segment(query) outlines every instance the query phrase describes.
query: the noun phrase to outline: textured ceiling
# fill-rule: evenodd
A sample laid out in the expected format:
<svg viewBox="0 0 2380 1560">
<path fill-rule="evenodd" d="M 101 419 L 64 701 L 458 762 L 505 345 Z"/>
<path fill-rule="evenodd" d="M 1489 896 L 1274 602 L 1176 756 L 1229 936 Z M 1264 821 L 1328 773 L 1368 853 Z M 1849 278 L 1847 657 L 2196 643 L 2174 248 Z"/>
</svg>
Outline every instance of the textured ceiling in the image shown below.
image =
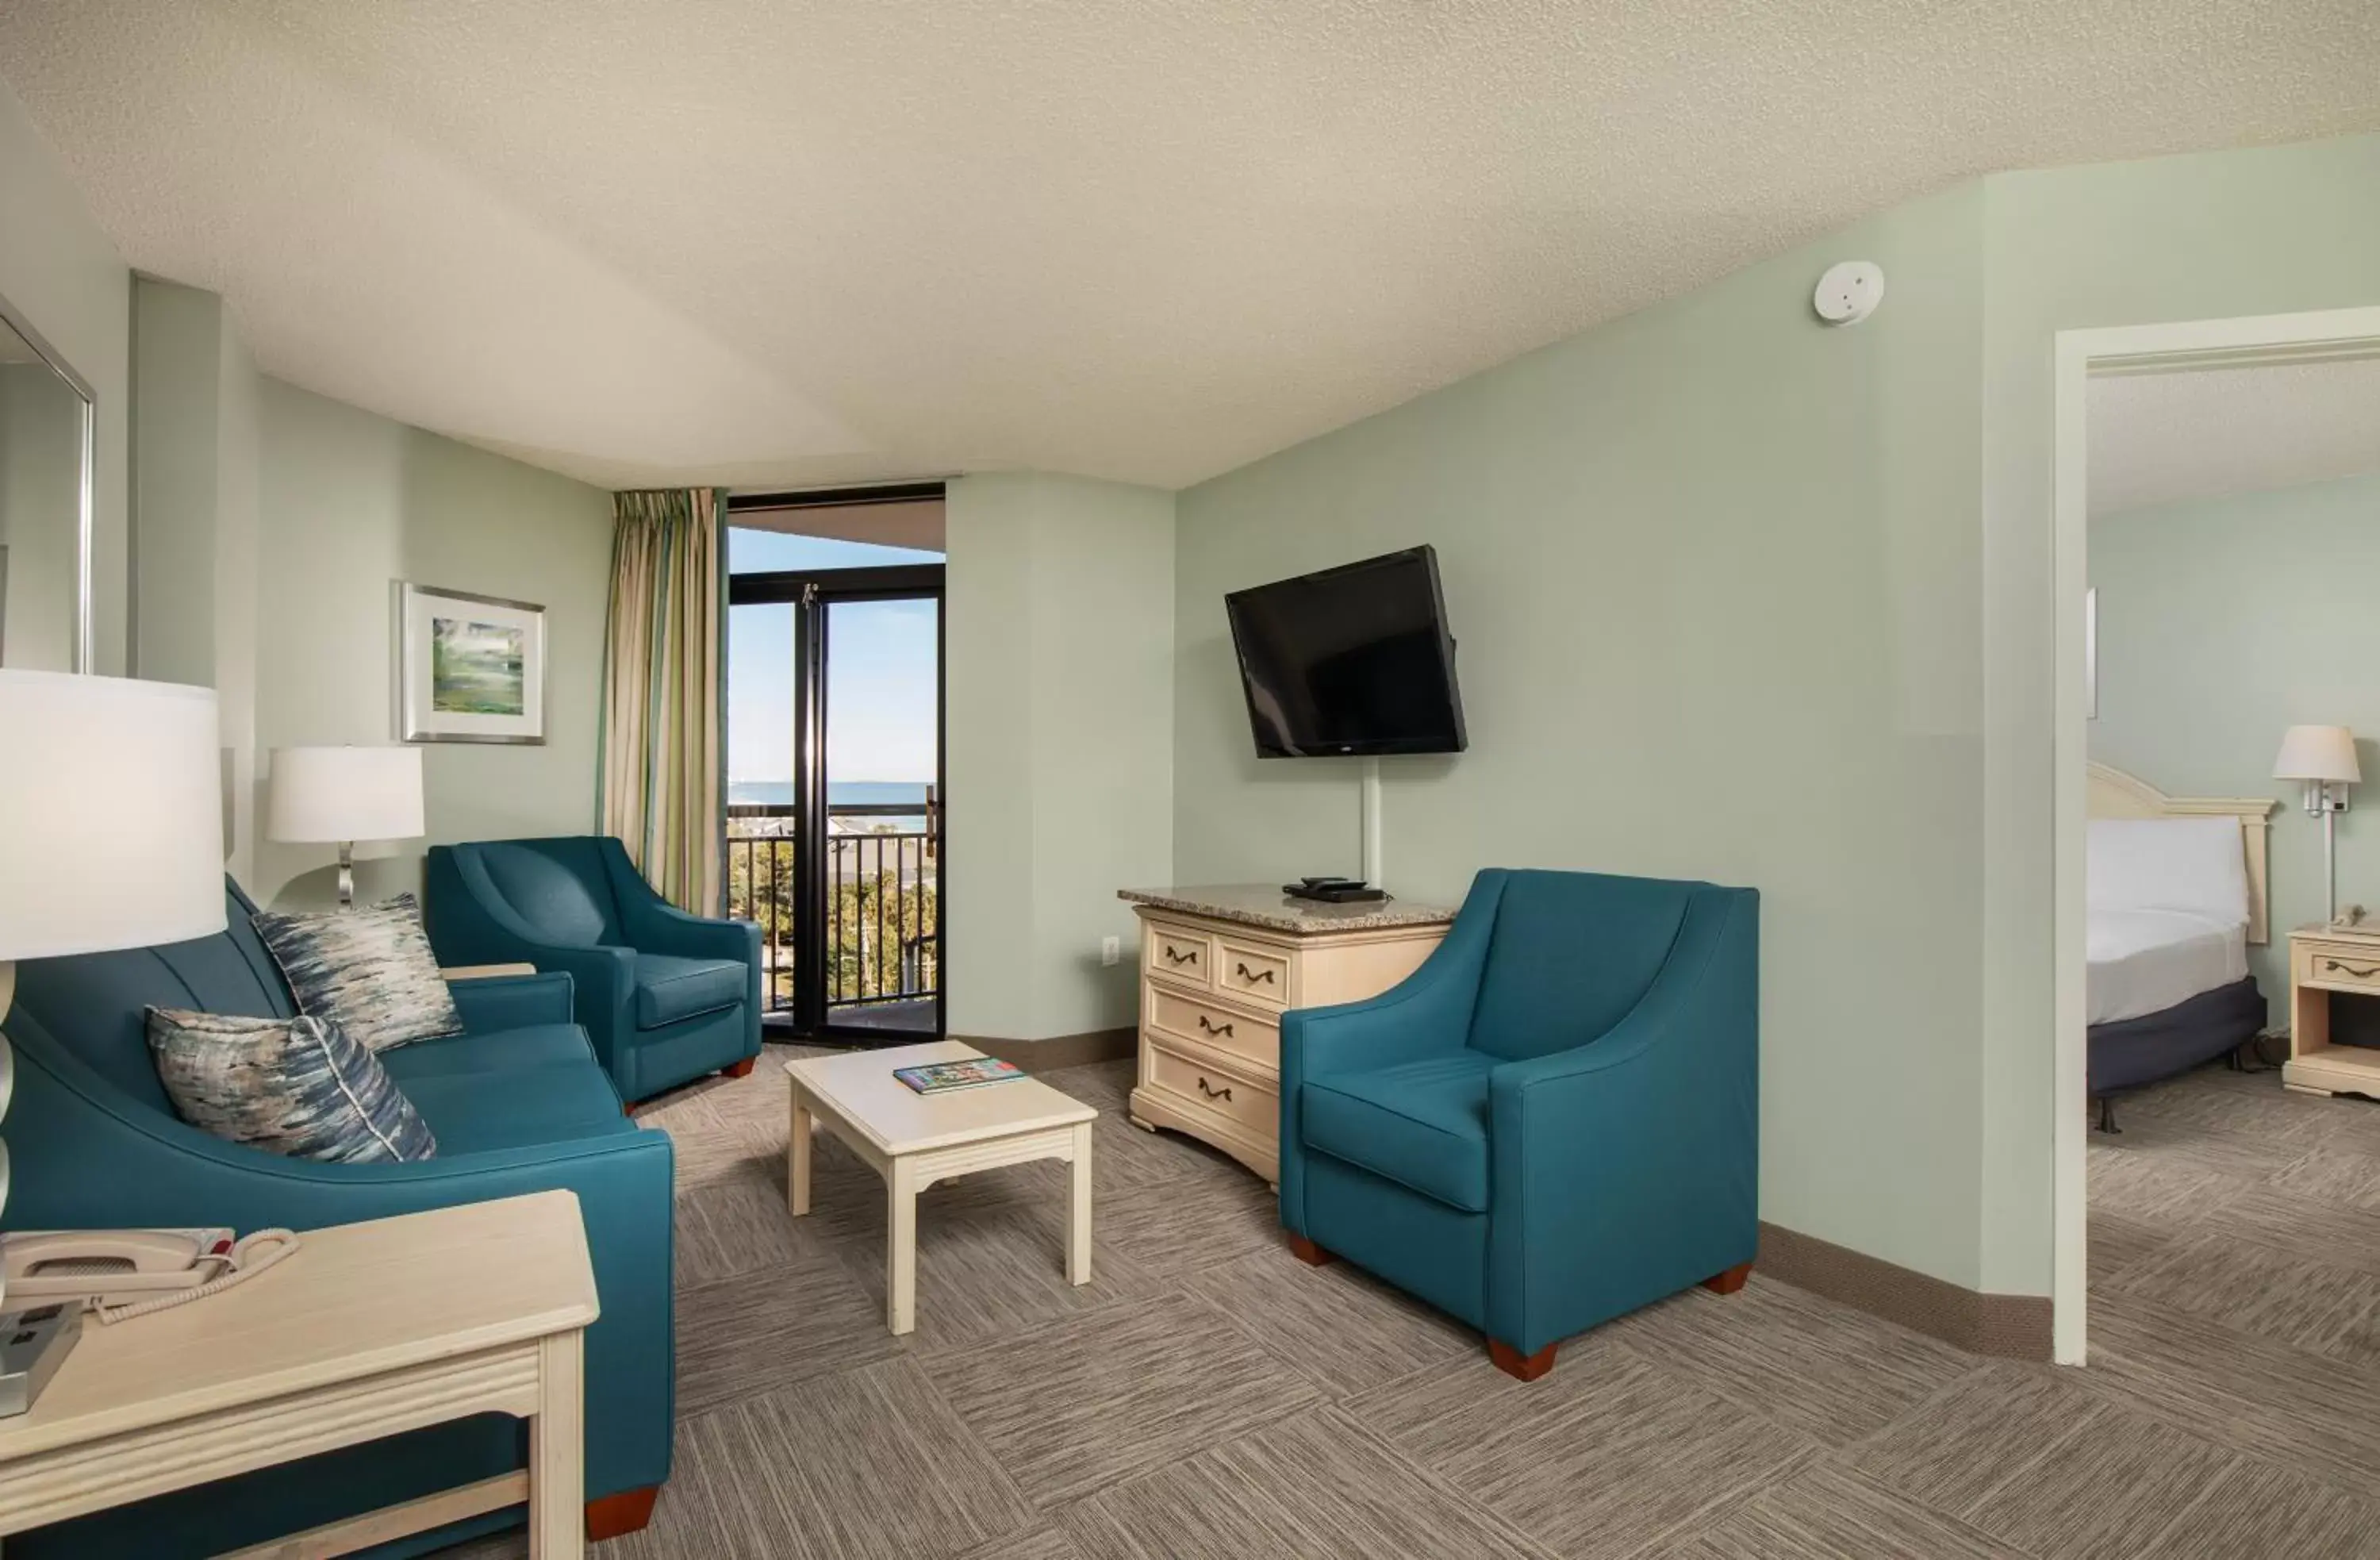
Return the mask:
<svg viewBox="0 0 2380 1560">
<path fill-rule="evenodd" d="M 2239 367 L 2094 379 L 2088 392 L 2089 507 L 2093 516 L 2169 502 L 2285 487 L 2380 472 L 2380 359 L 2365 358 L 2280 366 Z"/>
<path fill-rule="evenodd" d="M 1907 196 L 1985 170 L 2303 138 L 2380 126 L 2380 6 L 2368 0 L 1293 0 L 789 3 L 719 0 L 5 0 L 0 66 L 136 267 L 224 292 L 264 367 L 302 385 L 601 482 L 809 482 L 1022 465 L 1176 485 L 1213 473 L 1703 281 Z"/>
</svg>

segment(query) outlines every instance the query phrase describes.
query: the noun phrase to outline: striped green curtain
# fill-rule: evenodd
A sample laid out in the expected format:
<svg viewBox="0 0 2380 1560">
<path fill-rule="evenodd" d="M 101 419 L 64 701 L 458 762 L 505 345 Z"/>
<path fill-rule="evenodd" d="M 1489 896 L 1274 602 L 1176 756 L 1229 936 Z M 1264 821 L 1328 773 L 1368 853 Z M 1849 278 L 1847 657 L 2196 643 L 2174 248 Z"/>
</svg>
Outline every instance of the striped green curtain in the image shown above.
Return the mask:
<svg viewBox="0 0 2380 1560">
<path fill-rule="evenodd" d="M 723 493 L 714 488 L 618 492 L 606 642 L 599 806 L 602 830 L 618 837 L 656 892 L 679 908 L 702 916 L 720 914 L 722 718 L 722 676 L 724 583 Z"/>
</svg>

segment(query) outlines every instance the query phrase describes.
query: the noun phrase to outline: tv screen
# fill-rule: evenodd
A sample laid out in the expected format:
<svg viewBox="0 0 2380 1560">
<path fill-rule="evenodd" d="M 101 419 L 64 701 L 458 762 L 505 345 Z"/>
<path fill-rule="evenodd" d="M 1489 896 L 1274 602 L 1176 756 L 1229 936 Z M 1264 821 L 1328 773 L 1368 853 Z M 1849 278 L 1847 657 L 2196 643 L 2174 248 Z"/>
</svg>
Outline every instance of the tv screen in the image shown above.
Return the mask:
<svg viewBox="0 0 2380 1560">
<path fill-rule="evenodd" d="M 1226 603 L 1257 751 L 1264 757 L 1406 754 L 1463 751 L 1466 739 L 1434 551 L 1425 546 L 1228 594 Z"/>
</svg>

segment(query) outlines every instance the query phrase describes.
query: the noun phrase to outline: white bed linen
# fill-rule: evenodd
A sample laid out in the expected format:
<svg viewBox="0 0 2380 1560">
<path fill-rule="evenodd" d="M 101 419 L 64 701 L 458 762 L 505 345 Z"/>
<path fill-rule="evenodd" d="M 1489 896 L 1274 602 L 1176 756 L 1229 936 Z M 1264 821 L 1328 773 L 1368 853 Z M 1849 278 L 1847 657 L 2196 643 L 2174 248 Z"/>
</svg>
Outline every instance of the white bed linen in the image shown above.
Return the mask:
<svg viewBox="0 0 2380 1560">
<path fill-rule="evenodd" d="M 2094 1025 L 2154 1014 L 2199 993 L 2238 981 L 2248 974 L 2245 923 L 2175 909 L 2094 908 L 2088 913 L 2087 1022 Z"/>
</svg>

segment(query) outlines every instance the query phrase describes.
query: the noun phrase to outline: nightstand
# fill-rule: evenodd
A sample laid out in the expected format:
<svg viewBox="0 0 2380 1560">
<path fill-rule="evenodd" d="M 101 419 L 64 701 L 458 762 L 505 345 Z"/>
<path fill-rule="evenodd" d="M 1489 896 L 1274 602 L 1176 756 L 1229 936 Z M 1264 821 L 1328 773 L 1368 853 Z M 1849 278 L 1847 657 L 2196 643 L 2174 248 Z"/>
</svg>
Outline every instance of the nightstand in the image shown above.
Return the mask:
<svg viewBox="0 0 2380 1560">
<path fill-rule="evenodd" d="M 2318 924 L 2298 928 L 2289 937 L 2291 1004 L 2290 1056 L 2282 1068 L 2285 1086 L 2300 1091 L 2325 1094 L 2347 1092 L 2380 1099 L 2380 1048 L 2332 1044 L 2332 993 L 2380 999 L 2380 927 L 2345 927 Z"/>
<path fill-rule="evenodd" d="M 577 1200 L 569 1191 L 546 1191 L 306 1232 L 289 1259 L 220 1294 L 110 1327 L 93 1322 L 30 1412 L 0 1421 L 0 1533 L 9 1533 L 416 1428 L 494 1412 L 528 1420 L 528 1467 L 238 1551 L 238 1556 L 338 1555 L 527 1502 L 530 1554 L 548 1560 L 584 1554 L 582 1335 L 600 1309 Z"/>
</svg>

